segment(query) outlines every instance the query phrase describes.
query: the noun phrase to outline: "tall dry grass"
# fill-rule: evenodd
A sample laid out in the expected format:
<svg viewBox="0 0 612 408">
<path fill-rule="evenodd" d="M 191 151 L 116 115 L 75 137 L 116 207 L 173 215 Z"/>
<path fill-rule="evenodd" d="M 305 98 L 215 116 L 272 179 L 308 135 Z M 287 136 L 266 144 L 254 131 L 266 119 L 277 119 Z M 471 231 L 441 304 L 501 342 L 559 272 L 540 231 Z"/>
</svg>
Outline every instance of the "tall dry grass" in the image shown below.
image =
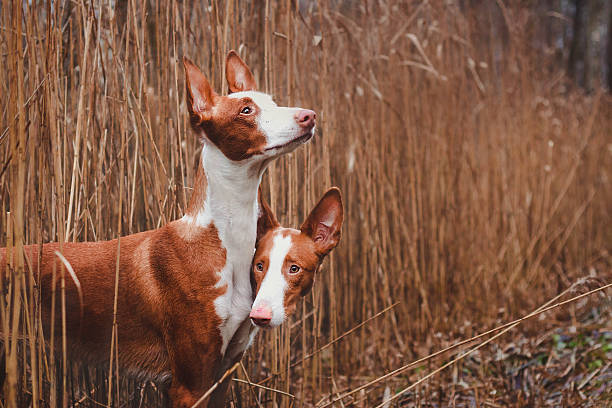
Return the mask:
<svg viewBox="0 0 612 408">
<path fill-rule="evenodd" d="M 557 43 L 542 34 L 544 26 L 563 30 L 565 22 L 546 13 L 496 2 L 414 1 L 320 2 L 286 1 L 101 1 L 15 2 L 1 4 L 0 69 L 0 185 L 2 246 L 15 247 L 17 254 L 3 271 L 1 312 L 7 376 L 5 404 L 23 406 L 96 406 L 102 404 L 155 406 L 160 401 L 155 387 L 127 381 L 119 371 L 102 368 L 80 368 L 66 359 L 65 332 L 53 337 L 63 344 L 44 349 L 38 293 L 32 283 L 36 275 L 19 256 L 23 244 L 107 239 L 157 227 L 182 215 L 191 191 L 200 145 L 187 125 L 181 56 L 189 56 L 207 73 L 215 89 L 226 91 L 222 74 L 225 53 L 236 48 L 251 66 L 262 90 L 273 94 L 279 104 L 313 108 L 319 115 L 316 140 L 270 167 L 264 182 L 272 205 L 284 225 L 298 226 L 319 195 L 332 183 L 344 190 L 346 219 L 342 242 L 323 269 L 312 293 L 304 299 L 299 314 L 280 329 L 261 334 L 246 358 L 230 393 L 236 406 L 311 406 L 348 386 L 382 374 L 431 349 L 432 333 L 464 336 L 500 317 L 510 319 L 560 292 L 581 275 L 610 276 L 612 139 L 612 106 L 606 94 L 585 95 L 568 84 L 556 57 Z M 244 384 L 266 379 L 264 385 L 296 397 Z M 368 318 L 366 324 L 329 346 L 332 341 Z M 368 407 L 380 394 L 374 391 L 363 404 Z"/>
</svg>

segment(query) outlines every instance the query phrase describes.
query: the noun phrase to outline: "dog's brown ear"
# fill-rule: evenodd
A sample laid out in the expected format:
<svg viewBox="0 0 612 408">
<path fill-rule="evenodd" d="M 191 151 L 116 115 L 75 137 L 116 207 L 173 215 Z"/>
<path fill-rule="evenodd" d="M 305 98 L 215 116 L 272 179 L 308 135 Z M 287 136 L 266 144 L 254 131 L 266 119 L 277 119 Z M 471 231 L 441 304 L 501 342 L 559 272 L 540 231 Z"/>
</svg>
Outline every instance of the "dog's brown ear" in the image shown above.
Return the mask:
<svg viewBox="0 0 612 408">
<path fill-rule="evenodd" d="M 255 79 L 249 68 L 233 49 L 228 54 L 226 60 L 226 78 L 229 88 L 230 93 L 245 91 L 252 91 L 256 90 L 256 84 Z"/>
<path fill-rule="evenodd" d="M 213 99 L 215 94 L 206 78 L 194 63 L 186 57 L 182 57 L 185 70 L 186 82 L 186 90 L 187 104 L 191 119 L 192 125 L 196 126 L 202 123 L 209 115 L 214 101 Z"/>
<path fill-rule="evenodd" d="M 301 231 L 312 239 L 315 244 L 316 249 L 320 256 L 327 255 L 339 242 L 341 235 L 341 229 L 343 221 L 343 208 L 340 190 L 336 187 L 332 187 L 326 192 L 318 203 L 313 209 L 301 227 Z"/>
<path fill-rule="evenodd" d="M 267 232 L 276 228 L 280 226 L 280 225 L 275 216 L 275 215 L 264 198 L 260 187 L 258 192 L 258 196 L 259 212 L 257 226 L 257 241 L 259 241 Z"/>
</svg>

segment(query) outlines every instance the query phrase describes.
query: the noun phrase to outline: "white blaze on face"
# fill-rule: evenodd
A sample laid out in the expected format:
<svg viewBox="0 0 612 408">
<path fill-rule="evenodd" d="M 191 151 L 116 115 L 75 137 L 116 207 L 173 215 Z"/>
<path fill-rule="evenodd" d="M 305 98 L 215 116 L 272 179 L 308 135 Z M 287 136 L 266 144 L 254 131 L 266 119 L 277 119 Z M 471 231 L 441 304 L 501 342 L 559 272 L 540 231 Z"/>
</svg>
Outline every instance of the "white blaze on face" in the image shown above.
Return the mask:
<svg viewBox="0 0 612 408">
<path fill-rule="evenodd" d="M 272 248 L 269 257 L 269 265 L 265 277 L 261 284 L 255 300 L 253 304 L 253 310 L 260 306 L 260 304 L 267 304 L 272 310 L 272 317 L 270 323 L 271 327 L 279 326 L 285 320 L 285 311 L 284 304 L 285 292 L 288 285 L 282 270 L 284 262 L 292 243 L 291 237 L 279 234 L 274 237 Z"/>
<path fill-rule="evenodd" d="M 267 143 L 265 149 L 274 149 L 276 147 L 282 147 L 293 140 L 305 135 L 305 130 L 296 122 L 296 115 L 303 109 L 292 107 L 280 107 L 273 101 L 271 96 L 264 93 L 253 91 L 245 91 L 230 94 L 229 97 L 234 98 L 240 98 L 247 97 L 252 99 L 259 109 L 257 120 L 259 127 L 266 137 Z M 291 150 L 295 149 L 297 144 L 290 149 Z M 314 128 L 310 131 L 314 134 Z M 283 153 L 288 152 L 283 149 Z"/>
</svg>

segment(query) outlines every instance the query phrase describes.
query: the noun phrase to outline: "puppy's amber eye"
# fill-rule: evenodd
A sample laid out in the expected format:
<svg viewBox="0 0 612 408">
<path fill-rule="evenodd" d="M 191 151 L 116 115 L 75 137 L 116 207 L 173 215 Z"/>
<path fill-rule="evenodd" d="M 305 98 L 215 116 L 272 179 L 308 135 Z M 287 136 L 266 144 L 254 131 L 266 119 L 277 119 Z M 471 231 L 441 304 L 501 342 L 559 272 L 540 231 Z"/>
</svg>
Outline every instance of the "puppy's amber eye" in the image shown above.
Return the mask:
<svg viewBox="0 0 612 408">
<path fill-rule="evenodd" d="M 240 113 L 246 115 L 250 114 L 253 111 L 251 107 L 247 106 L 243 108 Z"/>
<path fill-rule="evenodd" d="M 299 272 L 300 271 L 300 267 L 294 264 L 290 266 L 290 272 L 291 274 L 295 274 Z"/>
<path fill-rule="evenodd" d="M 263 272 L 263 264 L 260 262 L 256 264 L 256 269 L 261 272 L 262 270 Z"/>
</svg>

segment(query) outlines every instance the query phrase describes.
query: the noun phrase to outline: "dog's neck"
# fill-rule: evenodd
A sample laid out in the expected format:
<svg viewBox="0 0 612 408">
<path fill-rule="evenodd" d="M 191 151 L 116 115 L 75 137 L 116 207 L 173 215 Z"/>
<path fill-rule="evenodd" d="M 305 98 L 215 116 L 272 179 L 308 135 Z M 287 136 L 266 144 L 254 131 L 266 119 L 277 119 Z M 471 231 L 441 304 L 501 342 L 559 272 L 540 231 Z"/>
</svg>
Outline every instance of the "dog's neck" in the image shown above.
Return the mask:
<svg viewBox="0 0 612 408">
<path fill-rule="evenodd" d="M 257 199 L 258 189 L 266 162 L 250 163 L 234 162 L 230 160 L 214 145 L 206 140 L 203 146 L 200 163 L 196 175 L 193 193 L 190 199 L 184 220 L 200 227 L 207 227 L 213 222 L 222 239 L 226 237 L 230 239 L 234 236 L 242 236 L 256 226 L 258 208 Z M 250 227 L 245 231 L 241 231 L 241 227 Z M 240 225 L 245 223 L 254 225 Z"/>
</svg>

